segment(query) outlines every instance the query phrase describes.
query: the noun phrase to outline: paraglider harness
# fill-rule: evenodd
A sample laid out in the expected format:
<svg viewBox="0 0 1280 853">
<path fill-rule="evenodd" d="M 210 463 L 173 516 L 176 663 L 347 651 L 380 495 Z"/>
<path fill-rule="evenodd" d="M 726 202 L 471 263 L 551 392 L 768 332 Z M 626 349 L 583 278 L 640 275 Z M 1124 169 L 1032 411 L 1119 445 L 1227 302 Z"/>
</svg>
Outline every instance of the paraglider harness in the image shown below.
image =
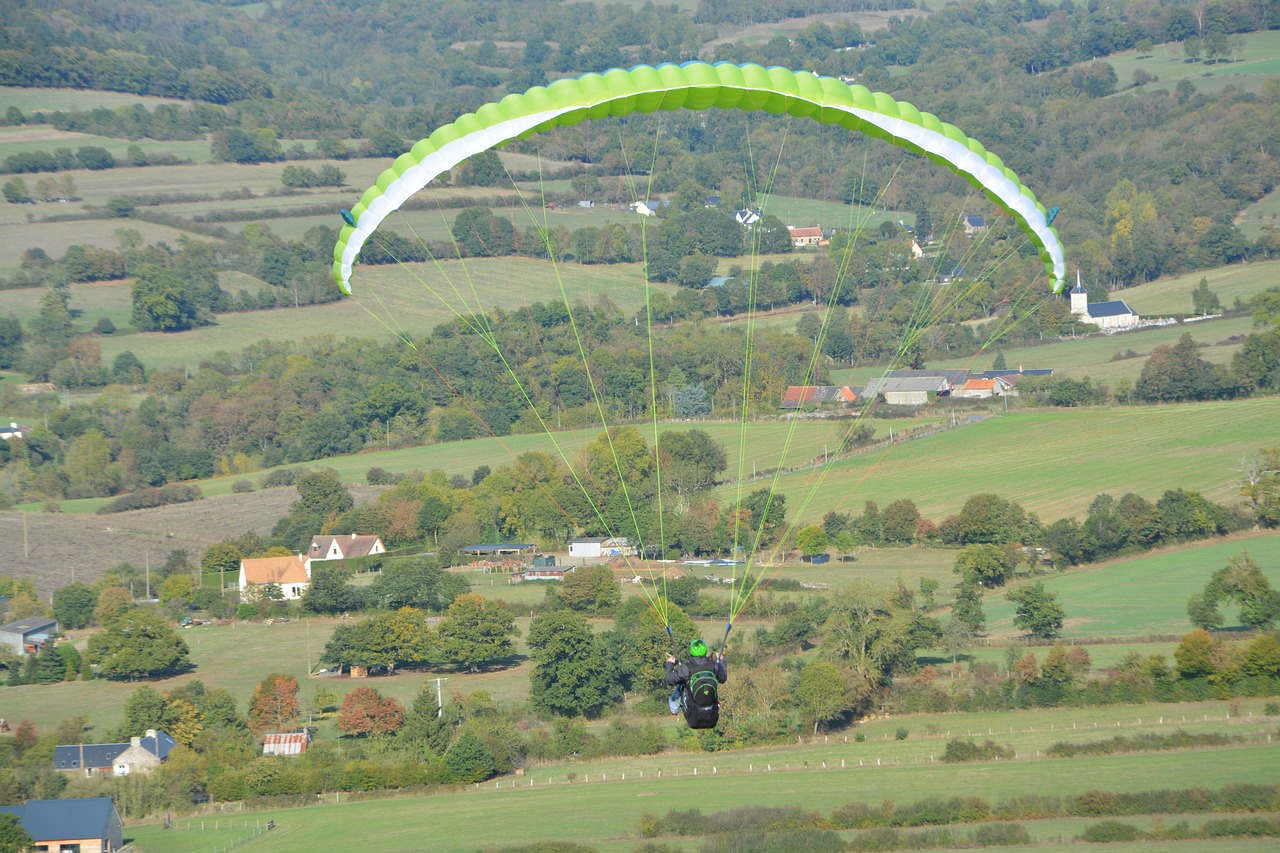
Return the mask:
<svg viewBox="0 0 1280 853">
<path fill-rule="evenodd" d="M 693 729 L 712 729 L 718 724 L 719 714 L 718 686 L 728 676 L 723 661 L 717 654 L 723 654 L 723 644 L 720 652 L 700 658 L 691 658 L 687 664 L 679 663 L 669 668 L 669 679 L 682 668 L 687 669 L 687 680 L 681 681 L 677 687 L 679 695 L 679 707 L 683 712 L 687 725 Z"/>
</svg>

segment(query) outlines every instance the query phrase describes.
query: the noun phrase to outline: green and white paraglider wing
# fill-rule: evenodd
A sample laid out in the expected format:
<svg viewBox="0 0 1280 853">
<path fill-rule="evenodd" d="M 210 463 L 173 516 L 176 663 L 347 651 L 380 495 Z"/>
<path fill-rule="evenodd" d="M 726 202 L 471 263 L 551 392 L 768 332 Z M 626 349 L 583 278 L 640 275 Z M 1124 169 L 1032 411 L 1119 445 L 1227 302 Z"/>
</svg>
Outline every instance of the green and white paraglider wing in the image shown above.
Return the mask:
<svg viewBox="0 0 1280 853">
<path fill-rule="evenodd" d="M 364 244 L 387 216 L 435 178 L 467 159 L 513 139 L 598 118 L 668 110 L 738 109 L 811 118 L 825 124 L 837 124 L 923 155 L 961 175 L 1015 219 L 1037 247 L 1054 292 L 1061 292 L 1066 277 L 1063 250 L 1044 207 L 1001 160 L 959 129 L 886 94 L 811 73 L 757 66 L 693 62 L 682 65 L 641 66 L 563 80 L 485 105 L 434 132 L 396 160 L 354 206 L 335 246 L 334 279 L 349 294 L 351 270 Z"/>
</svg>

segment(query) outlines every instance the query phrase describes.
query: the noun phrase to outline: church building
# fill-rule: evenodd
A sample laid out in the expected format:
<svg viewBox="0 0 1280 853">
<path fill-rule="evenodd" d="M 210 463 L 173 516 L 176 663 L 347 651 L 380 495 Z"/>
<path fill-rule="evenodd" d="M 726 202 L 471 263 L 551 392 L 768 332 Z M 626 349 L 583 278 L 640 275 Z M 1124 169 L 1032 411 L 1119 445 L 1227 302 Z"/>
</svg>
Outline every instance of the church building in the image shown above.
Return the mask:
<svg viewBox="0 0 1280 853">
<path fill-rule="evenodd" d="M 1114 300 L 1098 303 L 1089 303 L 1087 291 L 1083 287 L 1077 271 L 1077 283 L 1070 293 L 1070 311 L 1082 321 L 1093 324 L 1104 331 L 1117 331 L 1137 328 L 1140 324 L 1139 315 L 1122 300 Z"/>
</svg>

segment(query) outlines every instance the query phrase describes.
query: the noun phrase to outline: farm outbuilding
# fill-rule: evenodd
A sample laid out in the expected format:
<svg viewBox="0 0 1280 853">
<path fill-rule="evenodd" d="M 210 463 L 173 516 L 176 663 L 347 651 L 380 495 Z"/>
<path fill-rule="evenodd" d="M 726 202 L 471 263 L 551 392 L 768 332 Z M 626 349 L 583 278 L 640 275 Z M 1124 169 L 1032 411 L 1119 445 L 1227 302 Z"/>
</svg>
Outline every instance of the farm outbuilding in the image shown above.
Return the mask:
<svg viewBox="0 0 1280 853">
<path fill-rule="evenodd" d="M 33 616 L 11 622 L 0 627 L 0 643 L 9 647 L 18 655 L 37 652 L 45 646 L 51 637 L 58 633 L 58 622 L 53 619 Z"/>
<path fill-rule="evenodd" d="M 594 558 L 620 556 L 628 556 L 634 554 L 634 549 L 626 537 L 589 537 L 571 540 L 569 547 L 569 558 Z"/>
<path fill-rule="evenodd" d="M 310 739 L 307 732 L 293 732 L 291 733 L 269 733 L 264 736 L 263 749 L 263 755 L 283 755 L 288 756 L 305 754 Z"/>
<path fill-rule="evenodd" d="M 519 543 L 488 543 L 467 546 L 461 549 L 464 554 L 485 557 L 532 557 L 538 548 L 535 544 Z"/>
</svg>

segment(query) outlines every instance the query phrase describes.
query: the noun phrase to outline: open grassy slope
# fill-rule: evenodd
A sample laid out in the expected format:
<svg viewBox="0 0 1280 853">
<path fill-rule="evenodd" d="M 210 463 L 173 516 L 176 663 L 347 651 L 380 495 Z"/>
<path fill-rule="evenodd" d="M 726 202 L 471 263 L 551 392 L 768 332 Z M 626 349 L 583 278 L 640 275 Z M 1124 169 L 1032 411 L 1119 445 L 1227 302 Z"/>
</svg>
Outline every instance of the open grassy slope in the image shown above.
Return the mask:
<svg viewBox="0 0 1280 853">
<path fill-rule="evenodd" d="M 1226 567 L 1231 557 L 1248 551 L 1275 588 L 1280 586 L 1280 534 L 1271 533 L 1206 544 L 1185 546 L 1138 557 L 1078 568 L 1042 579 L 1046 589 L 1056 594 L 1067 616 L 1063 636 L 1068 638 L 1111 637 L 1185 633 L 1193 628 L 1186 615 L 1186 602 L 1191 595 L 1201 592 L 1215 570 Z M 988 629 L 993 636 L 1011 636 L 1019 633 L 1012 623 L 1015 608 L 1001 593 L 984 602 Z M 1236 624 L 1237 609 L 1230 603 L 1221 608 L 1228 628 Z"/>
<path fill-rule="evenodd" d="M 1032 793 L 1067 795 L 1098 788 L 1131 791 L 1174 787 L 1181 778 L 1209 788 L 1242 781 L 1269 783 L 1280 780 L 1280 745 L 1268 745 L 1173 754 L 1152 754 L 1054 760 L 1045 759 L 956 766 L 917 764 L 866 766 L 882 748 L 879 744 L 834 744 L 824 750 L 826 758 L 801 758 L 787 749 L 753 756 L 734 753 L 727 761 L 735 767 L 712 774 L 713 765 L 725 766 L 725 756 L 696 756 L 701 773 L 694 777 L 687 761 L 679 776 L 669 760 L 649 760 L 643 779 L 632 773 L 587 781 L 582 772 L 572 785 L 561 775 L 553 781 L 542 775 L 432 796 L 269 811 L 260 815 L 276 821 L 276 830 L 253 841 L 255 851 L 359 848 L 375 832 L 382 849 L 472 851 L 488 846 L 570 838 L 609 851 L 629 851 L 642 842 L 636 827 L 641 815 L 697 806 L 706 814 L 754 803 L 830 811 L 847 802 L 911 802 L 931 796 L 975 795 L 997 800 Z M 157 827 L 137 827 L 128 831 L 142 853 L 190 849 L 182 831 L 164 833 Z M 697 849 L 686 839 L 681 849 Z"/>
<path fill-rule="evenodd" d="M 823 481 L 814 473 L 797 473 L 781 478 L 780 487 L 787 496 L 789 513 L 795 513 L 806 495 L 813 493 L 803 517 L 816 520 L 831 509 L 860 512 L 865 500 L 876 500 L 882 507 L 896 498 L 911 497 L 925 516 L 938 520 L 957 511 L 969 495 L 990 491 L 1017 501 L 1047 523 L 1067 515 L 1083 518 L 1090 500 L 1106 491 L 1118 497 L 1131 490 L 1153 501 L 1170 488 L 1198 490 L 1217 502 L 1236 499 L 1241 456 L 1276 444 L 1275 424 L 1280 418 L 1280 398 L 1263 399 L 1171 407 L 1012 412 L 961 428 L 894 446 L 889 450 L 834 463 Z"/>
<path fill-rule="evenodd" d="M 1242 34 L 1243 49 L 1234 56 L 1212 62 L 1187 60 L 1180 43 L 1169 43 L 1155 46 L 1149 53 L 1141 54 L 1133 49 L 1102 58 L 1114 68 L 1121 89 L 1132 85 L 1135 71 L 1140 69 L 1157 76 L 1159 80 L 1146 87 L 1173 90 L 1180 80 L 1190 80 L 1202 91 L 1211 94 L 1225 85 L 1233 85 L 1249 91 L 1260 92 L 1263 79 L 1280 74 L 1280 35 L 1273 31 Z"/>
</svg>

